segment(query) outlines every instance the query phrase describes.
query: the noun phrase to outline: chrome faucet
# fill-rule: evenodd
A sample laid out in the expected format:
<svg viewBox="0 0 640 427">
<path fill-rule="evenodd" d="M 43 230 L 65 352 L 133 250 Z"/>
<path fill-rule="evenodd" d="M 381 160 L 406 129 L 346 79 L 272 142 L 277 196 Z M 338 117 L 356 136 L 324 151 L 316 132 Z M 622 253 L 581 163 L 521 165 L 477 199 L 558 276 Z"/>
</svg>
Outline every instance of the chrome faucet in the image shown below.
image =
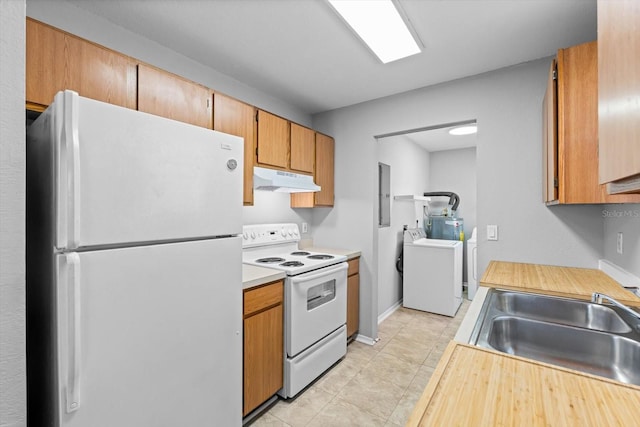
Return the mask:
<svg viewBox="0 0 640 427">
<path fill-rule="evenodd" d="M 619 302 L 613 298 L 607 295 L 596 292 L 595 291 L 592 295 L 591 303 L 602 304 L 604 299 L 608 300 L 612 304 L 638 319 L 640 319 L 640 313 L 633 310 L 627 306 Z"/>
</svg>

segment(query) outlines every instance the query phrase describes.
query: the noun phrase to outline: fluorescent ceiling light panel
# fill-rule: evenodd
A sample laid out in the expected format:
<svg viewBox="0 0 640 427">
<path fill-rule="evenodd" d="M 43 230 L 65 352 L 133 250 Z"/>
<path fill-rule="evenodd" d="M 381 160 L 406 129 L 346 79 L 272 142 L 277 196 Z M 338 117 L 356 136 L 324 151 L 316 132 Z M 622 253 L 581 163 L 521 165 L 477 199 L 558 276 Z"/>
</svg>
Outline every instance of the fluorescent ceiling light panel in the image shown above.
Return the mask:
<svg viewBox="0 0 640 427">
<path fill-rule="evenodd" d="M 421 50 L 395 6 L 391 0 L 328 0 L 333 7 L 378 57 L 382 62 L 386 63 L 419 53 Z"/>
<path fill-rule="evenodd" d="M 462 126 L 450 129 L 448 134 L 455 135 L 468 135 L 477 133 L 477 125 L 471 125 L 467 126 Z"/>
</svg>

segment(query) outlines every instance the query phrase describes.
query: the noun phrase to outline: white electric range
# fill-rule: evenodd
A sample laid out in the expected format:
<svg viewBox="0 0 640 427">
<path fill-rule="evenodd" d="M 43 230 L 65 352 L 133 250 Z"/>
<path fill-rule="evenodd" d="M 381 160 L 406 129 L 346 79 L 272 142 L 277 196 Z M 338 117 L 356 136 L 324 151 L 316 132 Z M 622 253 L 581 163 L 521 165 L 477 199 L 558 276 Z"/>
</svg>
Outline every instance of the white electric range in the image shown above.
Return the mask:
<svg viewBox="0 0 640 427">
<path fill-rule="evenodd" d="M 284 295 L 284 344 L 285 348 L 284 373 L 284 387 L 279 393 L 284 398 L 293 397 L 346 354 L 346 321 L 347 269 L 346 256 L 312 252 L 298 249 L 300 234 L 297 224 L 271 224 L 247 225 L 243 227 L 243 263 L 276 269 L 286 272 Z"/>
</svg>

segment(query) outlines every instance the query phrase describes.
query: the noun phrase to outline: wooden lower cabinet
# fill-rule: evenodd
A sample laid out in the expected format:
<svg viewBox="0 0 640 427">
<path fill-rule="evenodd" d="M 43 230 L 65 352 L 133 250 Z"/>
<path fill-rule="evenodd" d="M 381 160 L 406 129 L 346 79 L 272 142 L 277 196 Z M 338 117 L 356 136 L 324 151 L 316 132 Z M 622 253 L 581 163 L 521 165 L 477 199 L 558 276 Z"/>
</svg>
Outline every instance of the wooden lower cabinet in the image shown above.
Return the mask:
<svg viewBox="0 0 640 427">
<path fill-rule="evenodd" d="M 249 289 L 244 291 L 244 326 L 243 369 L 243 416 L 245 416 L 275 394 L 283 385 L 283 280 L 266 285 Z"/>
<path fill-rule="evenodd" d="M 347 337 L 353 337 L 358 332 L 359 326 L 359 257 L 348 261 L 347 296 Z"/>
</svg>

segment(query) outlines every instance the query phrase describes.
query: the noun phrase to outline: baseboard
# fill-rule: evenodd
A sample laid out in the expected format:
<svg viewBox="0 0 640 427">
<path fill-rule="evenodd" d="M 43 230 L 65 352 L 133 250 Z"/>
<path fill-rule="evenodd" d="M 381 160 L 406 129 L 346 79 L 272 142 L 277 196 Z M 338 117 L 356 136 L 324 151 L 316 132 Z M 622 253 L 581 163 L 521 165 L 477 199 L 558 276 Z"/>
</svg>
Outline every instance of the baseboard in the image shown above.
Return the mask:
<svg viewBox="0 0 640 427">
<path fill-rule="evenodd" d="M 356 341 L 365 344 L 373 346 L 375 343 L 379 340 L 370 338 L 370 337 L 359 334 L 353 339 Z"/>
<path fill-rule="evenodd" d="M 402 306 L 402 300 L 400 300 L 384 312 L 378 316 L 378 325 L 388 317 L 394 312 Z M 374 345 L 378 340 L 361 334 L 358 334 L 354 339 L 354 340 L 364 344 L 370 345 Z"/>
<path fill-rule="evenodd" d="M 598 265 L 599 269 L 622 285 L 626 287 L 640 287 L 640 278 L 622 268 L 615 264 L 605 259 L 600 259 Z"/>
<path fill-rule="evenodd" d="M 400 300 L 384 312 L 378 316 L 378 324 L 382 323 L 382 322 L 394 312 L 402 306 L 402 304 L 403 300 Z"/>
</svg>

